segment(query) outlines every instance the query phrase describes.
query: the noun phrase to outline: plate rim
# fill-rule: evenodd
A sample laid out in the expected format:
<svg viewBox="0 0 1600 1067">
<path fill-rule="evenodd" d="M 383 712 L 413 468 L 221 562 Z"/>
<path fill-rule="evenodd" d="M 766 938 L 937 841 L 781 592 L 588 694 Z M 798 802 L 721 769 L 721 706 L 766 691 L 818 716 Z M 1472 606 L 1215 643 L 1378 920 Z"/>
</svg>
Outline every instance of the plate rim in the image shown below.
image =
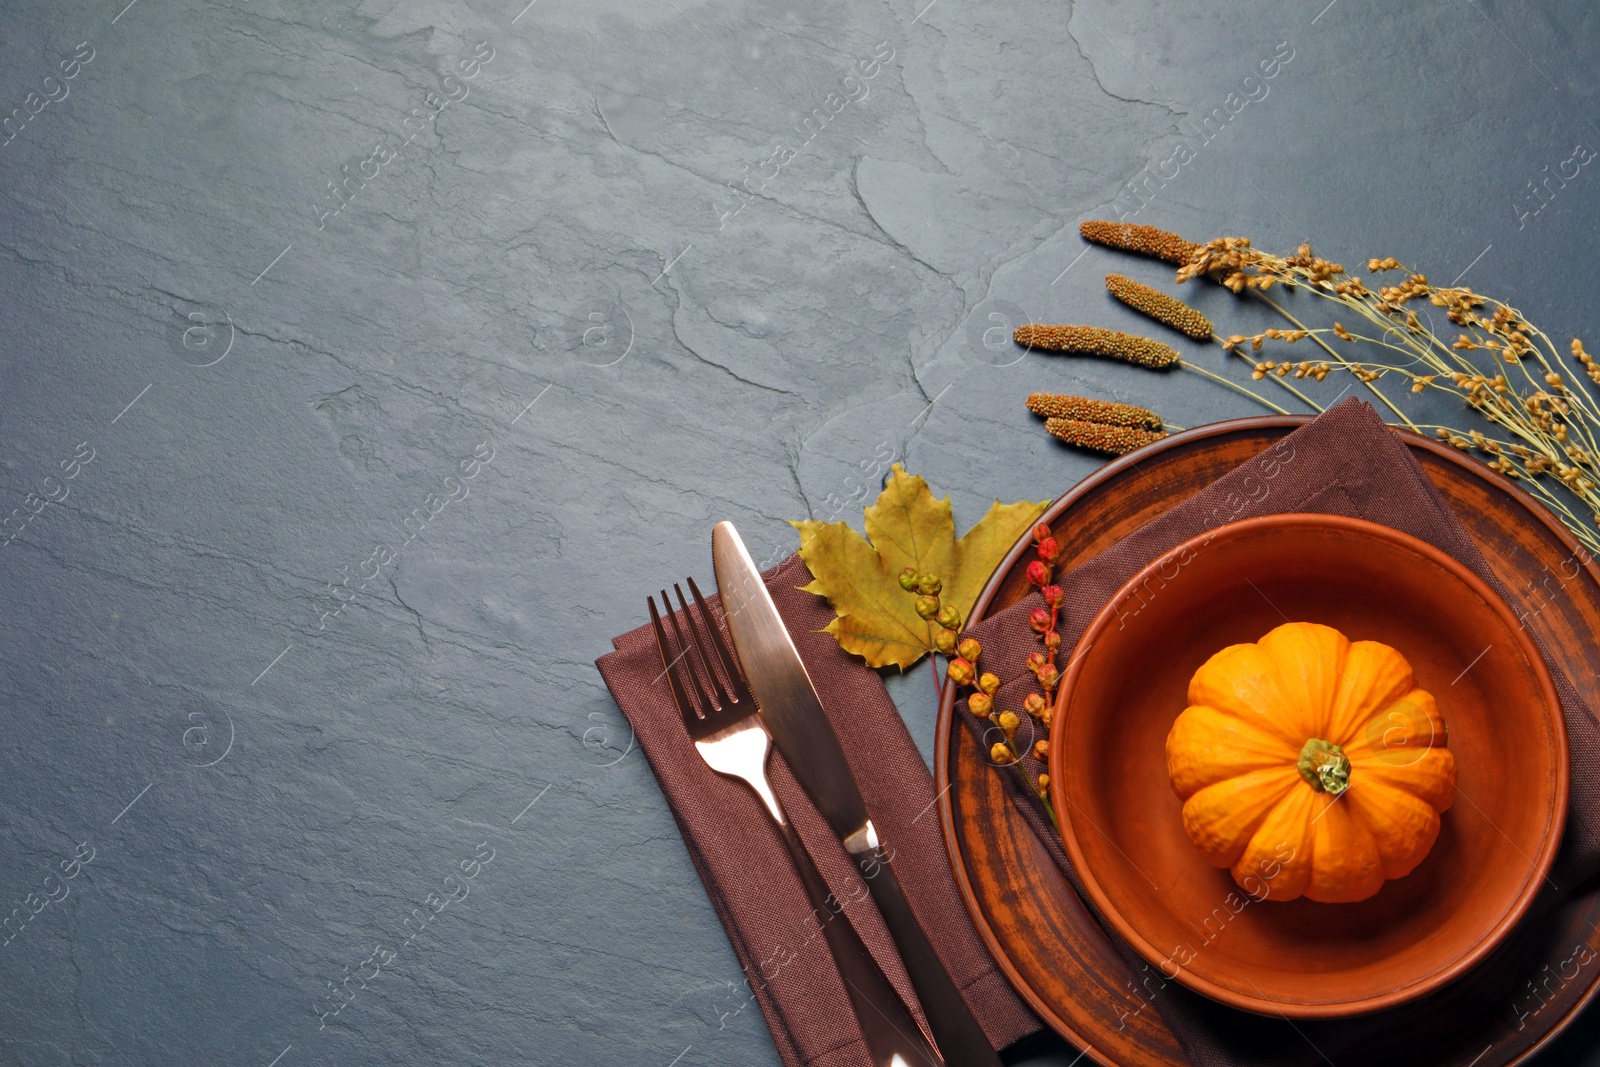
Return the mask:
<svg viewBox="0 0 1600 1067">
<path fill-rule="evenodd" d="M 947 690 L 941 697 L 936 722 L 934 770 L 937 809 L 948 862 L 966 912 L 1003 977 L 1048 1027 L 1081 1051 L 1083 1056 L 1106 1067 L 1122 1067 L 1090 1042 L 1043 1000 L 1018 972 L 979 906 L 955 832 L 950 769 L 955 693 Z M 1294 430 L 1314 420 L 1315 414 L 1249 416 L 1209 423 L 1178 432 L 1108 462 L 1085 476 L 1056 498 L 1035 523 L 1051 523 L 1083 495 L 1137 466 L 1138 460 L 1185 443 L 1233 433 L 1277 429 Z M 1420 434 L 1394 427 L 1389 428 L 1411 447 L 1419 447 L 1512 496 L 1537 521 L 1576 554 L 1582 547 L 1568 529 L 1522 487 L 1461 455 L 1458 450 Z M 1500 1067 L 1517 1067 L 1538 1054 L 1570 1026 L 1600 993 L 1600 971 L 1567 1013 L 1553 1021 L 1540 1039 Z M 1024 533 L 1000 561 L 982 587 L 970 616 L 982 617 L 1014 563 L 1031 547 L 1031 537 Z M 1595 586 L 1600 589 L 1600 555 L 1582 550 L 1587 558 L 1581 567 Z"/>
</svg>

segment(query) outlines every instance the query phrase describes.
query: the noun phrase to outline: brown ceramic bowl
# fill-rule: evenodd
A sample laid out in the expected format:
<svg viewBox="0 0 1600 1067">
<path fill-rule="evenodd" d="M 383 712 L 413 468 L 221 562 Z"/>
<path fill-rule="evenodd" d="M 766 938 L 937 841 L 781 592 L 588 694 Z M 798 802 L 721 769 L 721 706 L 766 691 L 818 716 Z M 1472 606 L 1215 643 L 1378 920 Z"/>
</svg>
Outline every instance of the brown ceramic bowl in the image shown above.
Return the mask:
<svg viewBox="0 0 1600 1067">
<path fill-rule="evenodd" d="M 1155 969 L 1216 1001 L 1262 1014 L 1304 1018 L 1340 1017 L 1392 1007 L 1451 982 L 1483 958 L 1521 917 L 1545 880 L 1564 827 L 1568 785 L 1566 737 L 1559 704 L 1544 662 L 1510 610 L 1483 582 L 1436 548 L 1386 527 L 1336 516 L 1288 514 L 1230 523 L 1164 554 L 1123 587 L 1087 628 L 1061 686 L 1050 753 L 1050 790 L 1068 852 L 1097 910 Z M 1186 702 L 1188 680 L 1203 662 L 1226 645 L 1254 641 L 1287 620 L 1336 626 L 1352 640 L 1375 639 L 1401 651 L 1438 703 L 1458 767 L 1458 791 L 1434 847 L 1418 868 L 1358 904 L 1262 900 L 1249 902 L 1227 870 L 1209 866 L 1187 836 L 1165 766 L 1165 736 Z"/>
</svg>

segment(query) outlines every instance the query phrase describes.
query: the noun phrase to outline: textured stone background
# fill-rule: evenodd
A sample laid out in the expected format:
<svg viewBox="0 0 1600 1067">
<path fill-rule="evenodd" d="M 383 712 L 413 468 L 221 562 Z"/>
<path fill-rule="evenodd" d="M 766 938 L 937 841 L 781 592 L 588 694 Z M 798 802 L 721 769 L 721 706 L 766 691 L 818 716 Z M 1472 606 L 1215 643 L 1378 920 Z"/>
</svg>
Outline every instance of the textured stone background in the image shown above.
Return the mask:
<svg viewBox="0 0 1600 1067">
<path fill-rule="evenodd" d="M 795 544 L 785 518 L 855 516 L 858 464 L 890 453 L 953 495 L 959 522 L 973 521 L 989 498 L 1055 497 L 1097 465 L 1047 439 L 1020 401 L 1041 387 L 1139 400 L 1185 426 L 1259 410 L 1199 378 L 1021 354 L 1003 338 L 1023 318 L 1141 327 L 1101 289 L 1107 269 L 1164 282 L 1167 268 L 1083 249 L 1076 223 L 1141 205 L 1127 184 L 1171 155 L 1183 125 L 1264 86 L 1171 180 L 1149 181 L 1138 217 L 1200 238 L 1235 232 L 1284 250 L 1307 238 L 1346 264 L 1385 254 L 1511 298 L 1554 335 L 1600 336 L 1591 278 L 1600 175 L 1588 164 L 1535 215 L 1529 184 L 1592 145 L 1600 21 L 1590 4 L 1505 0 L 1210 5 L 1178 3 L 740 2 L 169 0 L 19 1 L 0 12 L 0 352 L 0 489 L 23 532 L 1 552 L 0 912 L 64 891 L 0 951 L 0 1060 L 7 1064 L 776 1064 L 764 1023 L 728 992 L 741 976 L 644 762 L 592 665 L 612 635 L 642 622 L 644 593 L 688 573 L 709 579 L 709 525 L 729 517 L 770 563 Z M 461 892 L 335 1017 L 328 990 L 408 934 L 407 916 Z M 921 675 L 893 689 L 919 742 L 931 751 L 934 707 Z M 1600 1062 L 1600 1023 L 1585 1020 L 1540 1062 Z M 1266 323 L 1212 290 L 1203 301 L 1227 331 Z M 1293 54 L 1270 82 L 1242 82 L 1279 49 Z M 1028 1063 L 1065 1065 L 1077 1054 L 1043 1041 Z M 71 881 L 47 880 L 80 845 L 88 862 Z M 815 107 L 831 118 L 808 142 L 799 124 Z"/>
</svg>

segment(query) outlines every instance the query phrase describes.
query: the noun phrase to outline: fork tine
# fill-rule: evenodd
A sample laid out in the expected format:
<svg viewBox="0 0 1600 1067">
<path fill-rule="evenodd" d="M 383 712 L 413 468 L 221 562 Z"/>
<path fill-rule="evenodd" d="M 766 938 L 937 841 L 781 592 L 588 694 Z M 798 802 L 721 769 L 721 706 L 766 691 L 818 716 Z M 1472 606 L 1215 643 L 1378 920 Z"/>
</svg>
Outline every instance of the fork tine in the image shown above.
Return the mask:
<svg viewBox="0 0 1600 1067">
<path fill-rule="evenodd" d="M 741 672 L 723 638 L 721 631 L 710 611 L 709 607 L 693 578 L 689 577 L 687 582 L 696 604 L 710 634 L 725 675 L 729 680 L 735 702 L 753 702 L 749 690 L 742 677 Z"/>
<path fill-rule="evenodd" d="M 735 702 L 724 688 L 701 634 L 701 622 L 711 624 L 709 616 L 697 620 L 697 613 L 690 610 L 680 585 L 675 582 L 674 590 L 701 660 L 706 667 L 710 678 L 710 683 L 716 694 L 720 705 L 725 708 Z"/>
<path fill-rule="evenodd" d="M 696 694 L 699 698 L 698 706 L 702 717 L 709 719 L 713 713 L 719 706 L 714 703 L 702 684 L 689 642 L 685 640 L 676 614 L 671 612 L 671 602 L 663 588 L 661 594 L 663 605 L 670 611 L 667 617 L 677 642 L 683 650 L 679 658 L 687 667 L 687 671 Z"/>
<path fill-rule="evenodd" d="M 692 736 L 698 731 L 699 722 L 680 681 L 656 604 L 653 597 L 647 597 L 652 626 L 673 697 L 683 717 L 686 728 Z"/>
</svg>

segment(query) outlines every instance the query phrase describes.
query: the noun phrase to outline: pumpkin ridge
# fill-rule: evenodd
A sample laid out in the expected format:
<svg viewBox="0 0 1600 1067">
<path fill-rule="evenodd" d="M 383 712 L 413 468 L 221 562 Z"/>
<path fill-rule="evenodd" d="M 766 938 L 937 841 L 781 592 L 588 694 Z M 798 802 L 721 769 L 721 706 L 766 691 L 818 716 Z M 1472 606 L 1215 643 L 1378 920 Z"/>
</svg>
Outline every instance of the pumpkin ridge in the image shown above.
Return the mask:
<svg viewBox="0 0 1600 1067">
<path fill-rule="evenodd" d="M 1329 711 L 1327 738 L 1345 747 L 1354 741 L 1371 720 L 1394 706 L 1414 692 L 1424 692 L 1416 686 L 1414 672 L 1408 660 L 1394 648 L 1375 641 L 1363 640 L 1350 643 L 1339 685 Z"/>
<path fill-rule="evenodd" d="M 1447 811 L 1453 802 L 1456 779 L 1456 765 L 1453 753 L 1441 746 L 1420 751 L 1419 757 L 1412 763 L 1395 763 L 1380 754 L 1352 759 L 1352 781 L 1369 780 L 1406 793 L 1430 805 L 1438 812 Z M 1429 785 L 1439 786 L 1430 790 Z"/>
<path fill-rule="evenodd" d="M 1277 734 L 1262 729 L 1258 723 L 1208 705 L 1190 705 L 1174 722 L 1166 741 L 1166 762 L 1169 778 L 1180 799 L 1186 800 L 1196 792 L 1219 781 L 1253 771 L 1277 768 L 1293 761 L 1294 753 Z"/>
<path fill-rule="evenodd" d="M 1190 705 L 1206 705 L 1254 725 L 1260 730 L 1278 738 L 1297 752 L 1303 741 L 1294 725 L 1282 722 L 1279 712 L 1289 701 L 1286 680 L 1276 660 L 1257 643 L 1239 643 L 1228 646 L 1214 654 L 1196 671 L 1188 686 L 1187 700 Z"/>
<path fill-rule="evenodd" d="M 1232 868 L 1235 882 L 1254 899 L 1292 900 L 1302 895 L 1311 871 L 1308 845 L 1309 809 L 1315 802 L 1316 793 L 1305 783 L 1298 780 L 1271 809 L 1254 832 Z"/>
<path fill-rule="evenodd" d="M 1282 689 L 1291 706 L 1285 709 L 1291 728 L 1305 730 L 1307 737 L 1326 737 L 1343 680 L 1345 662 L 1348 658 L 1350 642 L 1339 630 L 1322 624 L 1299 622 L 1282 624 L 1270 631 L 1257 642 L 1272 658 L 1283 679 Z"/>
<path fill-rule="evenodd" d="M 1348 739 L 1339 742 L 1354 759 L 1373 758 L 1368 753 L 1407 753 L 1436 747 L 1447 748 L 1447 732 L 1433 695 L 1426 690 L 1414 686 L 1399 698 L 1382 704 L 1361 720 L 1348 733 Z"/>
<path fill-rule="evenodd" d="M 1427 855 L 1437 837 L 1440 829 L 1439 813 L 1424 799 L 1396 785 L 1374 779 L 1364 782 L 1359 797 L 1353 791 L 1350 798 L 1352 813 L 1374 838 L 1387 878 L 1404 877 Z"/>
<path fill-rule="evenodd" d="M 1385 880 L 1382 859 L 1374 836 L 1342 794 L 1327 802 L 1315 825 L 1312 876 L 1305 895 L 1314 900 L 1327 903 L 1351 903 L 1366 899 L 1376 893 Z"/>
<path fill-rule="evenodd" d="M 1292 767 L 1271 767 L 1226 779 L 1198 790 L 1183 803 L 1183 822 L 1189 835 L 1214 866 L 1229 867 L 1234 863 L 1270 813 L 1301 782 Z"/>
</svg>

